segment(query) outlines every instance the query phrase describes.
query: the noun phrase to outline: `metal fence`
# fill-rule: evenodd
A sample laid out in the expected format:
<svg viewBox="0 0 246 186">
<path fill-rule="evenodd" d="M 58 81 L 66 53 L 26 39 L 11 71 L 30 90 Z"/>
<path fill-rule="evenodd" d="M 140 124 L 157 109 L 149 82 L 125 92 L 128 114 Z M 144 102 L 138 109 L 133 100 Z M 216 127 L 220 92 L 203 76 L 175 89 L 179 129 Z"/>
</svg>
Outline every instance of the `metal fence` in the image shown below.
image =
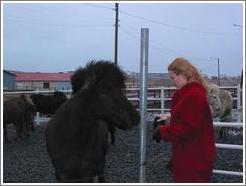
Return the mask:
<svg viewBox="0 0 246 186">
<path fill-rule="evenodd" d="M 177 88 L 173 87 L 156 87 L 154 88 L 148 88 L 147 99 L 148 104 L 149 102 L 147 109 L 148 112 L 158 112 L 163 113 L 170 110 L 170 103 L 172 94 L 175 90 Z M 236 106 L 234 106 L 234 109 L 242 111 L 242 91 L 239 85 L 237 86 L 222 86 L 219 88 L 228 90 L 231 92 L 234 102 L 236 102 Z M 125 88 L 125 93 L 129 100 L 138 108 L 139 104 L 139 88 L 127 88 L 126 90 Z M 48 94 L 52 93 L 55 91 L 46 90 L 48 91 L 42 90 L 43 91 L 36 90 L 34 91 L 29 91 L 7 92 L 3 92 L 3 95 L 6 96 L 16 95 L 24 93 L 27 94 L 36 94 L 34 93 Z M 230 127 L 243 128 L 243 123 L 237 122 L 239 123 L 219 122 L 213 122 L 214 126 L 223 127 Z M 244 150 L 243 145 L 227 144 L 222 144 L 216 143 L 216 147 L 219 148 L 229 149 Z M 218 174 L 222 174 L 238 176 L 244 176 L 243 172 L 237 172 L 225 170 L 213 170 L 213 173 Z M 35 118 L 36 124 L 39 125 L 41 121 L 42 122 L 46 122 L 51 118 L 45 117 L 41 117 L 39 113 L 38 112 Z M 64 92 L 67 96 L 69 99 L 71 96 L 72 90 L 63 90 L 60 92 Z M 157 102 L 157 104 L 154 103 Z M 151 106 L 153 107 L 148 107 Z"/>
</svg>

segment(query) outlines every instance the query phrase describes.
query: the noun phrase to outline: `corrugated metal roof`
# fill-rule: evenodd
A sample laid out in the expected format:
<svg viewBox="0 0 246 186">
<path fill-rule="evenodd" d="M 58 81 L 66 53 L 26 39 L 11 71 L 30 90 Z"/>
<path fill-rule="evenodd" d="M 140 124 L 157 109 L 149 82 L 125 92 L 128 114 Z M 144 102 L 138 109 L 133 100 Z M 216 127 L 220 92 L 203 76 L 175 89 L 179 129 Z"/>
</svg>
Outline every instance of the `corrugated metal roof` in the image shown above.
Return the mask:
<svg viewBox="0 0 246 186">
<path fill-rule="evenodd" d="M 52 73 L 34 72 L 20 72 L 12 71 L 16 76 L 16 81 L 70 81 L 70 78 L 72 74 L 72 72 L 68 72 Z"/>
</svg>

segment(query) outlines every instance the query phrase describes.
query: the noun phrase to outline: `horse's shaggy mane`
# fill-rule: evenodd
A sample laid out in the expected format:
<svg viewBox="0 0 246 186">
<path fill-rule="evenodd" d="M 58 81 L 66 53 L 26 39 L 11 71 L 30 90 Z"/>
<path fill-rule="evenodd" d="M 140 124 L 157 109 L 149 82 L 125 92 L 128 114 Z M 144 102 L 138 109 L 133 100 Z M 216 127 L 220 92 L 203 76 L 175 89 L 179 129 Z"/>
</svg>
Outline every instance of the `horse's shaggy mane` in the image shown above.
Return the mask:
<svg viewBox="0 0 246 186">
<path fill-rule="evenodd" d="M 94 60 L 89 62 L 86 66 L 87 67 L 79 67 L 71 77 L 72 88 L 73 90 L 73 94 L 77 92 L 81 89 L 85 89 L 89 87 L 91 88 L 92 87 L 98 89 L 96 90 L 110 89 L 121 88 L 121 89 L 125 88 L 125 86 L 126 74 L 118 67 L 113 63 L 108 61 L 99 60 L 98 62 Z"/>
</svg>

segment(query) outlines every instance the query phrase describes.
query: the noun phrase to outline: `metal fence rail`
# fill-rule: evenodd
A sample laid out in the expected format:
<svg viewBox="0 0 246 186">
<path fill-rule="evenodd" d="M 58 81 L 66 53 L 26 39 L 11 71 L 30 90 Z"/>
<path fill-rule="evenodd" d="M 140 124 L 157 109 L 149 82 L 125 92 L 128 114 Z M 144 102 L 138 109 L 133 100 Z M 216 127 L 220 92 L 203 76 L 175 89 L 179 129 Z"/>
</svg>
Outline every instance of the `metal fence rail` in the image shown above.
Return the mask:
<svg viewBox="0 0 246 186">
<path fill-rule="evenodd" d="M 243 172 L 239 172 L 231 171 L 217 170 L 215 169 L 214 168 L 213 173 L 218 174 L 230 175 L 235 176 L 243 176 L 244 175 Z"/>
</svg>

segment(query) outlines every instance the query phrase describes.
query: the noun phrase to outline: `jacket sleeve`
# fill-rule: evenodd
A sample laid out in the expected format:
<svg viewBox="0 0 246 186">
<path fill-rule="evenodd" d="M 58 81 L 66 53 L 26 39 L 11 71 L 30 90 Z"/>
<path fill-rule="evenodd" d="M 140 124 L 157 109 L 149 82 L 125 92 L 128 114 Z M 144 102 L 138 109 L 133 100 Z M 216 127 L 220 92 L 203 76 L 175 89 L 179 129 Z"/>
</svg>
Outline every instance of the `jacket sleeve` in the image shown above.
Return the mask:
<svg viewBox="0 0 246 186">
<path fill-rule="evenodd" d="M 198 95 L 191 95 L 186 98 L 180 106 L 183 108 L 178 111 L 179 112 L 178 116 L 179 118 L 177 123 L 171 123 L 171 125 L 165 126 L 160 127 L 161 138 L 166 141 L 180 141 L 187 140 L 195 138 L 200 135 L 201 135 L 203 129 L 204 117 L 204 110 L 206 102 L 205 103 L 204 98 Z"/>
</svg>

